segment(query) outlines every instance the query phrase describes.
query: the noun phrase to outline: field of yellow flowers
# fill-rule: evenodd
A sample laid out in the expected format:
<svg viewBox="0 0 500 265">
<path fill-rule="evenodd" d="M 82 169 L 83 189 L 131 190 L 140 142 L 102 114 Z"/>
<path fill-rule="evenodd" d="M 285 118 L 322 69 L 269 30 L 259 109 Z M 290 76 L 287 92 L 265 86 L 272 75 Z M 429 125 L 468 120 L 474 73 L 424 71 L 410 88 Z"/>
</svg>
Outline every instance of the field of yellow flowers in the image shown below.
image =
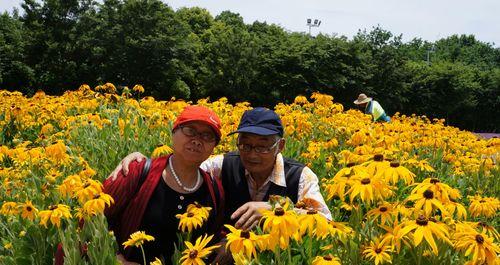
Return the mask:
<svg viewBox="0 0 500 265">
<path fill-rule="evenodd" d="M 356 110 L 346 110 L 329 95 L 313 94 L 310 99 L 299 95 L 292 104 L 277 104 L 274 109 L 281 115 L 285 128 L 287 144 L 284 154 L 307 164 L 316 172 L 334 220 L 326 221 L 315 210 L 315 201 L 305 199 L 295 205 L 285 198 L 273 198 L 274 210 L 266 211 L 260 227 L 254 231 L 242 231 L 230 226 L 227 246 L 238 264 L 500 264 L 499 226 L 500 192 L 499 176 L 500 138 L 484 140 L 469 132 L 446 126 L 443 120 L 430 120 L 423 116 L 393 115 L 391 123 L 371 123 L 370 117 Z M 181 100 L 159 101 L 149 97 L 141 98 L 142 86 L 117 90 L 113 84 L 108 83 L 93 89 L 86 85 L 57 97 L 38 92 L 31 99 L 16 92 L 0 91 L 0 264 L 52 264 L 54 254 L 60 242 L 65 254 L 65 264 L 116 264 L 116 243 L 112 232 L 108 231 L 103 209 L 114 200 L 103 192 L 101 183 L 124 156 L 133 151 L 159 156 L 169 152 L 171 126 L 177 114 L 189 103 Z M 201 100 L 196 103 L 212 108 L 223 120 L 223 140 L 216 148 L 216 154 L 233 150 L 235 138 L 224 136 L 236 129 L 241 114 L 252 106 L 245 102 L 232 105 L 223 98 L 216 101 Z M 175 260 L 180 264 L 203 264 L 204 258 L 212 249 L 205 244 L 210 240 L 209 235 L 180 244 Z M 139 246 L 145 240 L 155 240 L 139 233 L 128 241 L 129 246 Z M 183 230 L 196 229 L 197 224 L 180 216 Z M 298 212 L 292 208 L 306 209 Z"/>
</svg>

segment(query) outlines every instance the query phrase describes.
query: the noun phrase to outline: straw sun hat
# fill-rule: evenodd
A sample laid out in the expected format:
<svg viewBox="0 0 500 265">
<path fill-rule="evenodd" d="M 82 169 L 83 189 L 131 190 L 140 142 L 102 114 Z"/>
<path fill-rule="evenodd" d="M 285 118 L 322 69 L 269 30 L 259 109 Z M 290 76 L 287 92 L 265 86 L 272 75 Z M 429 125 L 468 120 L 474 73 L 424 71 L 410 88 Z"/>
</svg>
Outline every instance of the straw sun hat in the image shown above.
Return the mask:
<svg viewBox="0 0 500 265">
<path fill-rule="evenodd" d="M 356 105 L 367 103 L 371 101 L 373 99 L 369 97 L 368 98 L 365 94 L 361 93 L 363 94 L 359 94 L 358 99 L 354 101 L 354 104 L 358 104 Z"/>
</svg>

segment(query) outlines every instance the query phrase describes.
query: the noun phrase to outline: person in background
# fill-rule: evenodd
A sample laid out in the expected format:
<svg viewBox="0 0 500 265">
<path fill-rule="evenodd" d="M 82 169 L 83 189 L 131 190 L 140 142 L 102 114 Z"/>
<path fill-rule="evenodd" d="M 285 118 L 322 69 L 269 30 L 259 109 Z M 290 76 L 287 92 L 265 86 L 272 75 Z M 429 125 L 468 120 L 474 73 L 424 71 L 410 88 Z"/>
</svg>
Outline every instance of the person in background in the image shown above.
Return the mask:
<svg viewBox="0 0 500 265">
<path fill-rule="evenodd" d="M 375 122 L 390 122 L 391 120 L 390 118 L 385 112 L 381 105 L 376 101 L 362 93 L 363 94 L 359 94 L 358 99 L 354 101 L 354 105 L 355 103 L 360 109 L 364 109 L 365 114 L 370 114 Z"/>
</svg>

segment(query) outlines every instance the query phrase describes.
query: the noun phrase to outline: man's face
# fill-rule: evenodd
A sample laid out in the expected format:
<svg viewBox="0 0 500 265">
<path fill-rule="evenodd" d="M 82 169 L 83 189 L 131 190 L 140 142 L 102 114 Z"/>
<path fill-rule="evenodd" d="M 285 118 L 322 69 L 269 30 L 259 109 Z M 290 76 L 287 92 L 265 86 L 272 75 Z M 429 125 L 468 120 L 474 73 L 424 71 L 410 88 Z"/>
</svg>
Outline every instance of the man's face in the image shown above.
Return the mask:
<svg viewBox="0 0 500 265">
<path fill-rule="evenodd" d="M 366 108 L 367 104 L 368 103 L 361 103 L 363 104 L 358 104 L 356 105 L 358 109 L 364 110 Z"/>
<path fill-rule="evenodd" d="M 237 143 L 243 165 L 247 171 L 254 176 L 260 176 L 263 174 L 270 174 L 274 166 L 277 154 L 284 148 L 284 140 L 276 135 L 264 136 L 248 133 L 240 133 Z"/>
</svg>

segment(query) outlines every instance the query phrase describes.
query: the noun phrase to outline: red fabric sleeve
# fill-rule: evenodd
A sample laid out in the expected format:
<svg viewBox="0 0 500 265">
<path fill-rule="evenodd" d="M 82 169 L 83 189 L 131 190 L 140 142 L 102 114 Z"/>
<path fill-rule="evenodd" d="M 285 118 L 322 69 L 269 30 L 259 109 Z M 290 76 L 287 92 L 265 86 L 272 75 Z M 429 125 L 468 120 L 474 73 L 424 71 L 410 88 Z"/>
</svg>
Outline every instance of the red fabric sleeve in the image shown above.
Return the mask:
<svg viewBox="0 0 500 265">
<path fill-rule="evenodd" d="M 129 171 L 126 176 L 120 171 L 117 178 L 113 181 L 109 178 L 104 181 L 103 186 L 104 187 L 103 191 L 111 196 L 114 200 L 114 204 L 106 208 L 104 213 L 108 220 L 116 220 L 123 211 L 135 194 L 143 167 L 146 161 L 144 160 L 140 162 L 135 161 L 131 162 L 129 166 Z"/>
</svg>

